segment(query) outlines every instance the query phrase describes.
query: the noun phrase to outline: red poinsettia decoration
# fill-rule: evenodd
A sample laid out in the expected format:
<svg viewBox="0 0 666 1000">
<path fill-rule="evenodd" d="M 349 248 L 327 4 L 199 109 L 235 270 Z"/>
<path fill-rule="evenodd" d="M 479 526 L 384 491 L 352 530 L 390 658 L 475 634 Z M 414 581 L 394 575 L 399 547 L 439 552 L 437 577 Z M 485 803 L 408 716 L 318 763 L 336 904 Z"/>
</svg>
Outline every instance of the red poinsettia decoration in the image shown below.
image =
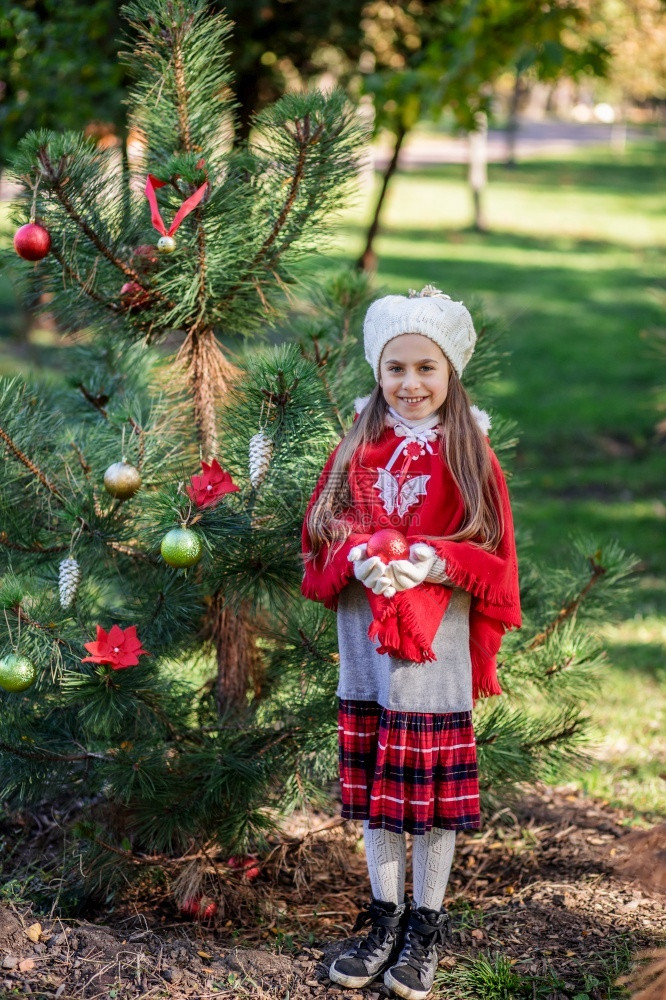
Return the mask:
<svg viewBox="0 0 666 1000">
<path fill-rule="evenodd" d="M 230 475 L 222 469 L 215 458 L 210 464 L 202 461 L 202 473 L 191 477 L 190 484 L 186 488 L 189 498 L 199 507 L 205 507 L 214 504 L 225 494 L 239 490 L 238 486 L 234 484 Z"/>
<path fill-rule="evenodd" d="M 141 647 L 141 640 L 137 637 L 136 626 L 130 626 L 124 630 L 114 624 L 108 633 L 100 626 L 96 626 L 97 636 L 96 641 L 85 644 L 85 648 L 93 655 L 82 659 L 82 662 L 90 662 L 109 665 L 115 670 L 120 670 L 138 664 L 140 655 L 151 655 Z"/>
</svg>

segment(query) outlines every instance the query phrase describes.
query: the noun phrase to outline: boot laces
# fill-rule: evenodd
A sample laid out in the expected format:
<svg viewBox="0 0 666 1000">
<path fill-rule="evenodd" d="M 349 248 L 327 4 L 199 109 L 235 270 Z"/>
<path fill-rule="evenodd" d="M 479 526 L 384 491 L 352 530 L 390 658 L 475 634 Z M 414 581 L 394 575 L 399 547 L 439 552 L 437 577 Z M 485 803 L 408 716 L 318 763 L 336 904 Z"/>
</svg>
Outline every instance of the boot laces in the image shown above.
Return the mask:
<svg viewBox="0 0 666 1000">
<path fill-rule="evenodd" d="M 395 933 L 395 929 L 381 925 L 376 925 L 371 928 L 366 937 L 357 944 L 355 951 L 359 957 L 370 957 L 381 951 L 389 935 Z M 366 903 L 363 910 L 358 914 L 353 929 L 354 933 L 373 921 L 375 917 L 379 915 L 379 911 L 371 904 Z"/>
<path fill-rule="evenodd" d="M 443 945 L 445 941 L 447 928 L 445 924 L 440 926 L 433 927 L 431 931 L 423 931 L 409 926 L 405 934 L 399 965 L 411 967 L 417 974 L 422 972 L 431 952 L 438 944 Z"/>
</svg>

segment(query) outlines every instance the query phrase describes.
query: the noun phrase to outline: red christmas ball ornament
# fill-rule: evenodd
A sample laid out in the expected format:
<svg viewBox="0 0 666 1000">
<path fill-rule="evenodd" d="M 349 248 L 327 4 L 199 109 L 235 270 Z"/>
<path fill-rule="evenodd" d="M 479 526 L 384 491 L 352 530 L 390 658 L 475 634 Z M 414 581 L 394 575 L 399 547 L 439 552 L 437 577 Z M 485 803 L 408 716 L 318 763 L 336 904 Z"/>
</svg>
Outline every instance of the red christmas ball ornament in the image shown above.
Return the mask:
<svg viewBox="0 0 666 1000">
<path fill-rule="evenodd" d="M 367 557 L 378 556 L 387 563 L 393 560 L 407 558 L 409 554 L 409 545 L 404 535 L 396 529 L 389 528 L 376 531 L 367 542 Z"/>
<path fill-rule="evenodd" d="M 215 916 L 218 910 L 218 906 L 216 902 L 208 897 L 203 896 L 199 902 L 198 919 L 202 921 L 212 920 Z"/>
<path fill-rule="evenodd" d="M 193 917 L 198 916 L 200 909 L 200 903 L 201 897 L 187 897 L 180 906 L 180 911 L 184 916 Z"/>
<path fill-rule="evenodd" d="M 146 273 L 155 270 L 159 262 L 159 257 L 155 245 L 139 245 L 132 251 L 133 263 L 136 269 Z"/>
<path fill-rule="evenodd" d="M 230 856 L 227 862 L 228 867 L 241 870 L 245 878 L 252 880 L 256 878 L 260 873 L 260 868 L 258 865 L 258 858 L 252 855 L 244 856 Z"/>
<path fill-rule="evenodd" d="M 121 286 L 120 294 L 122 305 L 129 310 L 136 310 L 144 308 L 148 305 L 150 298 L 150 294 L 140 285 L 136 282 L 130 281 Z"/>
<path fill-rule="evenodd" d="M 43 259 L 49 252 L 51 247 L 51 237 L 48 231 L 42 226 L 36 223 L 31 222 L 19 228 L 15 233 L 13 241 L 16 253 L 25 260 L 36 261 Z"/>
</svg>

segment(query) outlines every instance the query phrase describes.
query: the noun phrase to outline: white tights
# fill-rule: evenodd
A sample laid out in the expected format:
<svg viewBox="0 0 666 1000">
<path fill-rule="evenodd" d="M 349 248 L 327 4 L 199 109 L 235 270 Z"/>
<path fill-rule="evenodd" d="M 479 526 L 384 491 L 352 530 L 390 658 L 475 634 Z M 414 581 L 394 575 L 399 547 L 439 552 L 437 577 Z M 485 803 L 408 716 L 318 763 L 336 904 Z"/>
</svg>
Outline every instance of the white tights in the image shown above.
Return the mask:
<svg viewBox="0 0 666 1000">
<path fill-rule="evenodd" d="M 424 835 L 413 835 L 413 892 L 415 906 L 439 911 L 442 905 L 450 873 L 454 852 L 456 831 L 434 827 Z M 401 903 L 404 898 L 406 866 L 406 836 L 382 829 L 370 829 L 366 819 L 363 826 L 366 855 L 373 896 L 387 902 Z"/>
</svg>

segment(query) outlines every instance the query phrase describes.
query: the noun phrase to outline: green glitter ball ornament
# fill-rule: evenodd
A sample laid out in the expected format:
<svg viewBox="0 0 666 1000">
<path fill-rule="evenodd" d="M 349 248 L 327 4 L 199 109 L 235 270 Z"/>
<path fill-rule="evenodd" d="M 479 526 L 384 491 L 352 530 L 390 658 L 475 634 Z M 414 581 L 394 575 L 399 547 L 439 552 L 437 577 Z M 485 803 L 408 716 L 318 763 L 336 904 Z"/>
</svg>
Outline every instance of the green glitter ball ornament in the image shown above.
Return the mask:
<svg viewBox="0 0 666 1000">
<path fill-rule="evenodd" d="M 203 544 L 200 536 L 194 531 L 185 527 L 172 528 L 164 537 L 161 543 L 161 555 L 170 566 L 177 568 L 184 568 L 196 564 L 201 558 L 203 551 Z"/>
<path fill-rule="evenodd" d="M 16 693 L 28 689 L 34 682 L 36 678 L 36 669 L 31 660 L 24 656 L 12 653 L 6 656 L 0 660 L 0 687 L 9 692 Z"/>
</svg>

